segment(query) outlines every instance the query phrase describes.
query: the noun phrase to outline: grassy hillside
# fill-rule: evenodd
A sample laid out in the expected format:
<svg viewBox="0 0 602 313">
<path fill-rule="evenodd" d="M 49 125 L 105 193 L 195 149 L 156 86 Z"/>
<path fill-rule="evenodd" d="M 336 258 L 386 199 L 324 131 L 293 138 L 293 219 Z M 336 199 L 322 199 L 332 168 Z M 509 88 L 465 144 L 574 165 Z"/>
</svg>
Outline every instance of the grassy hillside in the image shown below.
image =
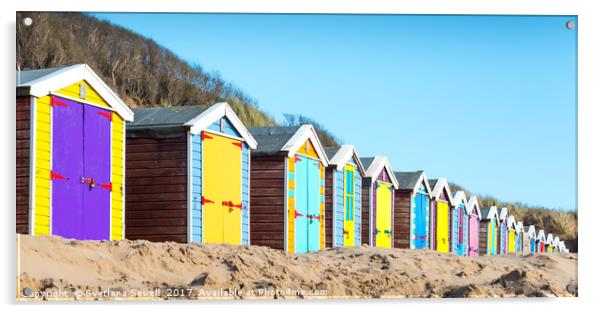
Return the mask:
<svg viewBox="0 0 602 313">
<path fill-rule="evenodd" d="M 221 101 L 228 101 L 247 126 L 256 126 L 277 125 L 273 118 L 258 108 L 255 100 L 236 87 L 220 78 L 218 74 L 206 72 L 201 66 L 189 64 L 178 57 L 172 52 L 149 39 L 123 28 L 80 13 L 50 13 L 20 12 L 17 15 L 16 36 L 16 66 L 21 69 L 33 69 L 64 66 L 79 63 L 85 63 L 92 67 L 96 73 L 132 107 L 153 106 L 209 105 Z M 32 26 L 26 26 L 21 22 L 24 17 L 30 17 L 33 21 Z"/>
<path fill-rule="evenodd" d="M 535 225 L 538 229 L 543 228 L 547 234 L 549 232 L 559 236 L 563 240 L 576 239 L 578 235 L 577 231 L 578 219 L 578 215 L 576 211 L 567 211 L 555 210 L 543 207 L 539 207 L 531 206 L 527 204 L 519 202 L 512 202 L 502 201 L 490 195 L 481 195 L 477 194 L 481 207 L 497 206 L 498 208 L 507 207 L 510 215 L 514 215 L 517 221 L 523 221 L 523 225 Z M 469 198 L 471 193 L 464 188 L 456 184 L 450 182 L 450 187 L 454 193 L 458 190 L 463 190 Z"/>
</svg>

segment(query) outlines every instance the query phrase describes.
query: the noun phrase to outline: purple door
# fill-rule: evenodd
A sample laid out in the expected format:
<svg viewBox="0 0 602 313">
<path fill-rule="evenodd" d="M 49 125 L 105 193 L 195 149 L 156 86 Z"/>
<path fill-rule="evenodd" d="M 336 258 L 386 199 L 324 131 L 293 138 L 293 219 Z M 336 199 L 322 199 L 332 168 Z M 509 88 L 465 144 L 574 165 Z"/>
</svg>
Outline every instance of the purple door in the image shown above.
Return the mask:
<svg viewBox="0 0 602 313">
<path fill-rule="evenodd" d="M 52 234 L 58 235 L 68 238 L 87 240 L 110 239 L 110 162 L 111 112 L 91 106 L 60 98 L 55 98 L 53 109 L 53 154 L 52 158 L 53 168 L 51 173 L 52 183 Z"/>
<path fill-rule="evenodd" d="M 110 171 L 111 165 L 110 161 L 111 153 L 111 147 L 110 143 L 111 135 L 111 112 L 92 106 L 84 105 L 83 126 L 84 139 L 83 156 L 83 176 L 94 182 L 83 189 L 83 202 L 84 206 L 83 223 L 83 238 L 93 240 L 109 239 L 110 235 L 110 193 L 111 188 Z"/>
<path fill-rule="evenodd" d="M 83 172 L 83 106 L 75 102 L 57 98 L 53 105 L 52 112 L 52 171 L 50 175 L 52 182 L 52 234 L 59 235 L 63 237 L 77 239 L 81 238 L 82 230 L 83 211 L 82 209 L 83 199 L 81 179 Z"/>
</svg>

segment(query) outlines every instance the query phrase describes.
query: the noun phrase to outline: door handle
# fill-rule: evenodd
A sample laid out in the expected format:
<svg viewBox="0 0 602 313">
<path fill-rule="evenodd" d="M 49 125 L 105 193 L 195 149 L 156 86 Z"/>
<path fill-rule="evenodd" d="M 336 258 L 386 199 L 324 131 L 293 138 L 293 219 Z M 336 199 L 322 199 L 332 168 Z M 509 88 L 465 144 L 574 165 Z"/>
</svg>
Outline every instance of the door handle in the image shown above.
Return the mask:
<svg viewBox="0 0 602 313">
<path fill-rule="evenodd" d="M 87 184 L 89 185 L 89 189 L 91 190 L 96 187 L 95 180 L 92 178 L 85 177 L 81 177 L 81 183 Z"/>
</svg>

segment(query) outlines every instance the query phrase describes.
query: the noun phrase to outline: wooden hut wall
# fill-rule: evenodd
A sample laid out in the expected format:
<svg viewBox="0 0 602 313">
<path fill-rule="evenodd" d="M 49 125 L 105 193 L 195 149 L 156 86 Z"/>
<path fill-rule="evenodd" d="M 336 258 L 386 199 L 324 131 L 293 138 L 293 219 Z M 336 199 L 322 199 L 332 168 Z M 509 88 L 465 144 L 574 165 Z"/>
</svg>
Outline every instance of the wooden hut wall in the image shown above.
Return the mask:
<svg viewBox="0 0 602 313">
<path fill-rule="evenodd" d="M 251 183 L 250 204 L 252 208 L 250 212 L 250 241 L 252 245 L 258 245 L 267 246 L 276 249 L 285 250 L 285 185 L 288 181 L 285 165 L 288 160 L 285 156 L 255 156 L 251 155 Z"/>
<path fill-rule="evenodd" d="M 164 241 L 187 242 L 187 155 L 187 137 L 185 132 L 177 138 L 158 139 L 146 138 L 127 138 L 128 153 L 126 155 L 126 175 L 128 180 L 126 186 L 126 207 L 126 239 L 144 239 L 154 241 Z"/>
</svg>

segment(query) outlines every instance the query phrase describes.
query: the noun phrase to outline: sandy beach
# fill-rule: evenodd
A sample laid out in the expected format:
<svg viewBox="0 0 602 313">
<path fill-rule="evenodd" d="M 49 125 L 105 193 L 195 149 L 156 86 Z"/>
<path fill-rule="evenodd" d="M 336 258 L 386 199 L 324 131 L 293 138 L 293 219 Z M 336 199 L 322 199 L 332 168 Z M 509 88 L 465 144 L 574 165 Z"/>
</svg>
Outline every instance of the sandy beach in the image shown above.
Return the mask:
<svg viewBox="0 0 602 313">
<path fill-rule="evenodd" d="M 301 299 L 444 297 L 554 297 L 577 296 L 577 254 L 528 254 L 496 256 L 461 257 L 424 250 L 383 249 L 365 246 L 350 248 L 337 248 L 301 255 L 294 255 L 264 247 L 254 246 L 247 247 L 216 244 L 203 244 L 154 243 L 146 241 L 85 241 L 69 240 L 58 237 L 17 235 L 17 300 L 41 300 L 166 299 Z"/>
</svg>

